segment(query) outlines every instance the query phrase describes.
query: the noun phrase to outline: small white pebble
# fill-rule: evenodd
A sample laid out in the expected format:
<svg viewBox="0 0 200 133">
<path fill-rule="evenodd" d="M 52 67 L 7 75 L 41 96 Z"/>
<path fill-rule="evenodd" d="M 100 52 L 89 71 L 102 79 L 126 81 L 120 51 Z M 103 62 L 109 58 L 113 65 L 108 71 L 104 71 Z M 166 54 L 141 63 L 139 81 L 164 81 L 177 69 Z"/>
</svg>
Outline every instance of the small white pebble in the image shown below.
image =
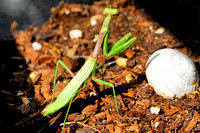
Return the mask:
<svg viewBox="0 0 200 133">
<path fill-rule="evenodd" d="M 127 65 L 127 63 L 128 59 L 120 57 L 120 58 L 117 59 L 116 62 L 117 65 L 122 67 L 126 67 Z"/>
<path fill-rule="evenodd" d="M 70 38 L 73 39 L 77 39 L 81 37 L 82 37 L 82 31 L 77 29 L 73 29 L 75 30 L 71 30 L 69 34 Z"/>
<path fill-rule="evenodd" d="M 142 65 L 138 65 L 138 69 L 141 69 L 142 67 Z"/>
<path fill-rule="evenodd" d="M 154 27 L 153 26 L 149 26 L 149 30 L 153 30 Z"/>
<path fill-rule="evenodd" d="M 21 96 L 24 95 L 24 92 L 19 92 L 15 95 L 17 96 Z"/>
<path fill-rule="evenodd" d="M 125 80 L 126 78 L 127 83 L 129 83 L 133 82 L 133 78 L 131 74 L 127 74 Z"/>
<path fill-rule="evenodd" d="M 65 41 L 69 38 L 65 36 L 63 38 L 64 42 Z"/>
<path fill-rule="evenodd" d="M 33 73 L 32 71 L 27 79 L 27 82 L 30 83 L 35 79 L 38 74 L 38 72 L 37 71 L 33 71 Z"/>
<path fill-rule="evenodd" d="M 95 35 L 93 41 L 93 42 L 97 42 L 98 39 L 98 35 Z"/>
<path fill-rule="evenodd" d="M 95 38 L 94 37 L 93 42 L 97 42 L 97 39 Z"/>
<path fill-rule="evenodd" d="M 131 50 L 134 51 L 135 49 L 135 47 L 132 47 Z"/>
<path fill-rule="evenodd" d="M 32 45 L 33 50 L 37 51 L 41 49 L 42 48 L 42 44 L 38 42 L 33 42 Z"/>
<path fill-rule="evenodd" d="M 66 15 L 69 15 L 70 13 L 69 9 L 68 11 L 67 9 L 65 12 Z"/>
<path fill-rule="evenodd" d="M 91 19 L 90 22 L 92 26 L 96 25 L 97 23 L 98 22 L 94 19 Z"/>
<path fill-rule="evenodd" d="M 106 120 L 102 120 L 102 123 L 106 122 Z"/>
<path fill-rule="evenodd" d="M 158 39 L 159 39 L 157 36 L 153 38 Z"/>
<path fill-rule="evenodd" d="M 151 113 L 154 114 L 159 114 L 160 110 L 160 108 L 158 107 L 151 107 L 150 110 Z"/>
<path fill-rule="evenodd" d="M 97 96 L 97 94 L 93 92 L 90 92 L 90 97 L 93 96 Z"/>
<path fill-rule="evenodd" d="M 178 113 L 177 118 L 180 118 L 180 115 Z"/>
<path fill-rule="evenodd" d="M 23 65 L 19 65 L 19 68 L 23 68 Z"/>
<path fill-rule="evenodd" d="M 156 122 L 155 125 L 156 129 L 158 127 L 159 123 L 160 122 Z"/>
<path fill-rule="evenodd" d="M 165 30 L 165 28 L 162 27 L 158 28 L 155 32 L 155 34 L 162 34 Z"/>
</svg>

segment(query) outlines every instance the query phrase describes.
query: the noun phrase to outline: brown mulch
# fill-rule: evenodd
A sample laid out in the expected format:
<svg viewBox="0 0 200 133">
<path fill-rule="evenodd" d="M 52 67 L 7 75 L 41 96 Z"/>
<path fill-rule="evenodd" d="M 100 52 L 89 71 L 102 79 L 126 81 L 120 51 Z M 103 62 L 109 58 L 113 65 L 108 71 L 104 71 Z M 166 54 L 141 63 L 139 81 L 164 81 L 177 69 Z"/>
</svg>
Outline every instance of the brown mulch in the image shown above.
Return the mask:
<svg viewBox="0 0 200 133">
<path fill-rule="evenodd" d="M 197 65 L 200 57 L 197 53 L 193 53 L 191 49 L 187 47 L 166 29 L 156 22 L 142 9 L 138 8 L 127 0 L 115 1 L 109 1 L 104 0 L 96 2 L 90 7 L 83 5 L 69 5 L 62 3 L 57 7 L 52 9 L 52 14 L 50 19 L 41 27 L 37 27 L 31 26 L 23 31 L 15 32 L 15 22 L 12 26 L 12 31 L 16 42 L 16 46 L 28 66 L 27 71 L 36 75 L 32 80 L 26 79 L 30 87 L 33 92 L 32 97 L 28 95 L 21 96 L 21 104 L 16 107 L 26 117 L 16 123 L 17 127 L 26 127 L 27 123 L 34 124 L 42 123 L 39 130 L 44 131 L 53 127 L 55 131 L 60 132 L 62 126 L 58 125 L 63 121 L 67 108 L 64 109 L 44 119 L 40 113 L 44 107 L 50 103 L 52 96 L 52 92 L 53 80 L 55 72 L 56 61 L 60 59 L 76 74 L 87 58 L 92 52 L 95 45 L 94 37 L 99 33 L 105 15 L 102 13 L 105 7 L 111 7 L 118 8 L 120 12 L 118 16 L 113 16 L 110 25 L 110 44 L 114 43 L 127 33 L 130 32 L 139 39 L 133 47 L 118 55 L 108 58 L 101 54 L 98 58 L 98 64 L 104 64 L 104 80 L 114 84 L 115 86 L 119 110 L 121 115 L 125 119 L 120 119 L 116 112 L 112 90 L 113 89 L 107 86 L 105 92 L 102 85 L 93 83 L 91 79 L 88 80 L 86 88 L 80 91 L 73 103 L 67 121 L 65 128 L 65 132 L 75 132 L 79 133 L 88 132 L 108 132 L 112 133 L 129 132 L 144 132 L 148 133 L 159 132 L 200 132 L 200 96 L 199 92 L 188 94 L 181 98 L 165 99 L 154 92 L 153 88 L 149 86 L 145 76 L 145 64 L 150 55 L 155 51 L 162 48 L 174 48 L 179 50 L 188 55 Z M 59 82 L 56 86 L 56 90 L 55 95 L 57 96 L 67 84 L 71 80 L 71 76 L 67 73 L 65 69 L 60 66 L 57 79 Z M 69 32 L 74 29 L 78 29 L 83 32 L 83 36 L 78 39 L 70 39 Z M 123 58 L 127 59 L 127 66 L 123 68 L 114 62 L 119 58 Z M 42 44 L 42 49 L 38 51 L 34 51 L 32 47 L 32 42 L 38 42 Z M 149 111 L 151 107 L 158 107 L 161 109 L 159 114 L 153 114 Z M 89 23 L 92 17 L 97 19 L 97 24 L 93 26 Z M 35 111 L 31 105 L 32 101 L 36 102 Z M 101 74 L 99 71 L 95 76 L 101 80 Z M 163 32 L 158 31 L 164 28 Z"/>
</svg>

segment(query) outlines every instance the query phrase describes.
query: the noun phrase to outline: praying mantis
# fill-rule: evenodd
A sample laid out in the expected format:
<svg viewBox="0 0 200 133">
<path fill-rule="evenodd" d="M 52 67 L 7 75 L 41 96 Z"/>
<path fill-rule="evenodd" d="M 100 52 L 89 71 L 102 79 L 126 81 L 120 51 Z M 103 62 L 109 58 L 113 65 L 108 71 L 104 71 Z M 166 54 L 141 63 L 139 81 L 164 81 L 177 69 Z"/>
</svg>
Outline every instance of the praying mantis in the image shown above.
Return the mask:
<svg viewBox="0 0 200 133">
<path fill-rule="evenodd" d="M 109 86 L 112 88 L 115 101 L 115 105 L 117 113 L 121 117 L 119 113 L 117 103 L 115 91 L 114 86 L 113 84 L 99 79 L 95 78 L 95 74 L 100 67 L 102 67 L 101 63 L 100 65 L 96 67 L 97 61 L 97 56 L 98 56 L 100 52 L 101 46 L 103 43 L 103 54 L 108 57 L 115 55 L 120 53 L 132 45 L 136 43 L 137 39 L 136 37 L 129 39 L 132 35 L 131 32 L 127 34 L 114 44 L 109 46 L 108 45 L 108 41 L 110 33 L 109 28 L 109 24 L 112 16 L 116 15 L 120 12 L 119 11 L 118 9 L 109 8 L 105 8 L 103 12 L 105 13 L 103 14 L 107 14 L 107 16 L 104 20 L 102 27 L 99 33 L 98 39 L 95 46 L 94 50 L 85 63 L 76 75 L 74 75 L 72 71 L 60 60 L 57 61 L 56 70 L 54 79 L 53 92 L 53 96 L 54 98 L 54 93 L 56 82 L 58 67 L 60 63 L 70 74 L 73 78 L 63 90 L 59 95 L 55 101 L 53 103 L 53 97 L 51 104 L 45 108 L 42 112 L 43 116 L 46 116 L 52 114 L 56 112 L 62 108 L 68 105 L 68 107 L 66 115 L 64 120 L 63 129 L 71 106 L 73 100 L 79 91 L 79 89 L 82 84 L 83 88 L 84 88 L 89 77 L 91 75 L 92 80 L 99 83 Z"/>
</svg>

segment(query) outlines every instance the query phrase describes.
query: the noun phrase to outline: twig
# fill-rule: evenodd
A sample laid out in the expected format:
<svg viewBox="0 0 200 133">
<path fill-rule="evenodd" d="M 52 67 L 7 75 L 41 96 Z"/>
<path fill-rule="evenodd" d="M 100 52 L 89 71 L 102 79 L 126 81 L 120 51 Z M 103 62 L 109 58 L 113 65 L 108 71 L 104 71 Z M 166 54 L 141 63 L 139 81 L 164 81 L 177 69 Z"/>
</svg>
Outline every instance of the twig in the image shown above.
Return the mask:
<svg viewBox="0 0 200 133">
<path fill-rule="evenodd" d="M 80 122 L 65 122 L 65 125 L 73 124 L 77 124 L 81 125 L 85 127 L 91 128 L 96 131 L 100 133 L 101 133 L 101 131 L 93 127 Z M 60 126 L 63 126 L 63 123 L 61 123 Z"/>
<path fill-rule="evenodd" d="M 113 61 L 109 62 L 105 64 L 104 65 L 105 68 L 109 66 L 111 66 L 111 65 L 116 63 L 116 61 Z"/>
<path fill-rule="evenodd" d="M 79 55 L 75 56 L 68 56 L 73 59 L 84 58 L 85 59 L 89 57 L 90 56 L 82 55 Z"/>
</svg>

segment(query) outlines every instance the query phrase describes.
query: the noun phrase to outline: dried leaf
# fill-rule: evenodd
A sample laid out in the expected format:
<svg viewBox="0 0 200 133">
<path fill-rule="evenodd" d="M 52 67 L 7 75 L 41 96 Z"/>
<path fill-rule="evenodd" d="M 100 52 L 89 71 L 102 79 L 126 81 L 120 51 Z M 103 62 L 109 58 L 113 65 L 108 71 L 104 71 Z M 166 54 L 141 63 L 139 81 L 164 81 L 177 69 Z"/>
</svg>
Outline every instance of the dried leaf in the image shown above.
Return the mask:
<svg viewBox="0 0 200 133">
<path fill-rule="evenodd" d="M 114 128 L 113 130 L 114 126 L 113 124 L 108 124 L 106 127 L 106 129 L 108 129 L 110 133 L 114 133 Z"/>
<path fill-rule="evenodd" d="M 108 110 L 106 110 L 107 122 L 111 121 L 112 119 L 111 115 L 110 115 Z"/>
<path fill-rule="evenodd" d="M 41 85 L 34 85 L 35 97 L 38 101 L 43 102 L 44 100 L 44 99 L 41 95 L 40 91 L 41 87 Z"/>
<path fill-rule="evenodd" d="M 67 118 L 67 121 L 73 121 L 78 114 L 79 113 L 72 113 L 74 114 L 69 114 Z"/>
<path fill-rule="evenodd" d="M 80 121 L 85 119 L 86 117 L 86 115 L 84 114 L 79 114 L 81 115 L 77 115 L 74 120 L 75 121 Z"/>
<path fill-rule="evenodd" d="M 98 103 L 94 104 L 96 105 L 89 105 L 85 107 L 82 111 L 82 114 L 90 115 L 92 112 L 92 114 L 96 112 L 98 107 Z"/>
<path fill-rule="evenodd" d="M 136 120 L 134 123 L 135 124 L 133 124 L 125 129 L 128 131 L 133 131 L 137 133 L 141 132 L 140 131 L 140 127 L 137 122 Z"/>
<path fill-rule="evenodd" d="M 122 128 L 119 126 L 115 126 L 114 129 L 115 129 L 115 133 L 122 133 Z"/>
</svg>

